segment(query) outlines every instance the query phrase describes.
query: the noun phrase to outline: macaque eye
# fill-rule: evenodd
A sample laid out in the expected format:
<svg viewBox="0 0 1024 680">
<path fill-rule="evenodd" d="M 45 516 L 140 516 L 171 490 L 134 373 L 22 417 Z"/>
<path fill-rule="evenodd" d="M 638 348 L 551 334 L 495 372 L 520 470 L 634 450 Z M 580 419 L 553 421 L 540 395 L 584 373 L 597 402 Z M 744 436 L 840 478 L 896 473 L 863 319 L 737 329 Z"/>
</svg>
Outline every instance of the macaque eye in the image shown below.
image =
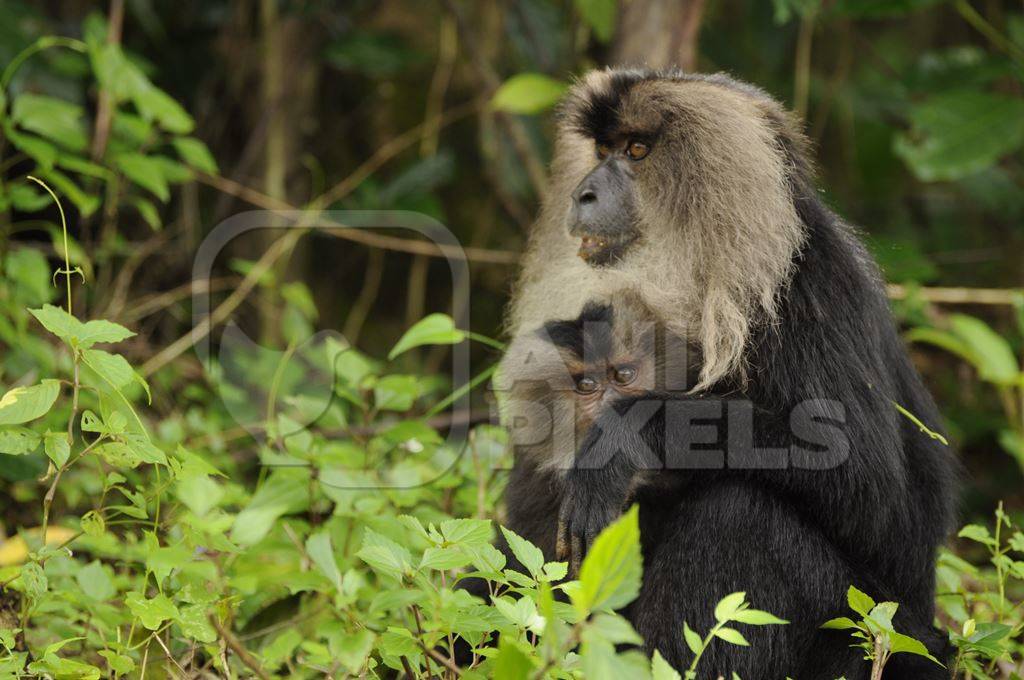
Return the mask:
<svg viewBox="0 0 1024 680">
<path fill-rule="evenodd" d="M 631 141 L 627 147 L 626 152 L 630 159 L 635 160 L 641 160 L 648 154 L 650 149 L 648 145 L 644 143 L 636 141 Z"/>
<path fill-rule="evenodd" d="M 637 371 L 635 367 L 629 366 L 620 366 L 613 369 L 613 381 L 620 385 L 628 385 L 636 379 L 637 375 Z"/>
<path fill-rule="evenodd" d="M 597 154 L 600 159 L 605 159 L 611 154 L 613 150 L 611 146 L 605 143 L 598 142 L 596 146 Z"/>
<path fill-rule="evenodd" d="M 595 392 L 599 389 L 600 384 L 596 379 L 586 376 L 580 376 L 575 381 L 576 391 L 583 394 L 590 394 Z"/>
</svg>

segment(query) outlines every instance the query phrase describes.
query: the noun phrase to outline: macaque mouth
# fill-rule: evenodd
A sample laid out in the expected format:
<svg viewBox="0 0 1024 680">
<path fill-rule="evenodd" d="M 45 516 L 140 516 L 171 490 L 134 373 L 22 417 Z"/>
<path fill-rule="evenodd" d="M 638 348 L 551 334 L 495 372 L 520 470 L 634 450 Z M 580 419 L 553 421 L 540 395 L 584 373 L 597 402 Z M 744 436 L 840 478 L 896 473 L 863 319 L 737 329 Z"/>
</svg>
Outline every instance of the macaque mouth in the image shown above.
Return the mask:
<svg viewBox="0 0 1024 680">
<path fill-rule="evenodd" d="M 639 233 L 633 230 L 629 230 L 612 235 L 601 234 L 597 235 L 584 232 L 581 236 L 581 242 L 577 255 L 590 265 L 601 266 L 614 264 L 622 258 L 631 246 L 639 237 Z"/>
</svg>

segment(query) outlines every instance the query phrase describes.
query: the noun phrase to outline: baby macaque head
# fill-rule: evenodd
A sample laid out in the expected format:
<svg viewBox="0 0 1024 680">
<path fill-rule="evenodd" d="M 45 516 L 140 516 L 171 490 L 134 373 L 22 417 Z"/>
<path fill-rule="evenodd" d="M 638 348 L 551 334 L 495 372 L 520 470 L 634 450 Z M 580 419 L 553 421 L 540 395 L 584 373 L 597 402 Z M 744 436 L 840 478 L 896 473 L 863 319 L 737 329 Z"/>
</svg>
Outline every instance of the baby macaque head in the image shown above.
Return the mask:
<svg viewBox="0 0 1024 680">
<path fill-rule="evenodd" d="M 568 467 L 585 435 L 597 418 L 619 400 L 643 395 L 650 392 L 687 391 L 690 377 L 687 372 L 687 346 L 683 341 L 667 333 L 637 296 L 620 291 L 609 299 L 589 303 L 575 319 L 548 322 L 534 333 L 521 335 L 514 341 L 502 363 L 501 378 L 494 383 L 497 390 L 507 390 L 503 417 L 518 455 L 527 455 L 543 467 Z"/>
</svg>

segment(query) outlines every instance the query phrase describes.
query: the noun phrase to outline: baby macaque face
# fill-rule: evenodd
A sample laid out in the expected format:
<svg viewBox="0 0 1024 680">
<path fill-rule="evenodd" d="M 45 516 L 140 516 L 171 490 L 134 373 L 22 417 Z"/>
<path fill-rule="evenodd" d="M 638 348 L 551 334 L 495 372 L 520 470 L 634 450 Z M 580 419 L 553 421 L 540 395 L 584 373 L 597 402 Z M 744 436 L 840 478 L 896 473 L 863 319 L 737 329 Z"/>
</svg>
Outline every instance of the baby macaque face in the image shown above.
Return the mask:
<svg viewBox="0 0 1024 680">
<path fill-rule="evenodd" d="M 503 418 L 518 456 L 527 456 L 543 467 L 565 470 L 571 467 L 575 453 L 596 420 L 611 409 L 616 401 L 688 388 L 687 344 L 665 330 L 637 297 L 622 293 L 608 300 L 587 305 L 577 318 L 548 322 L 535 333 L 519 335 L 506 353 L 495 389 L 505 392 Z"/>
<path fill-rule="evenodd" d="M 654 375 L 653 358 L 649 356 L 627 354 L 614 357 L 604 357 L 590 363 L 584 363 L 581 357 L 573 357 L 568 361 L 566 367 L 572 381 L 580 424 L 586 429 L 608 404 L 624 397 L 640 395 L 649 389 Z"/>
</svg>

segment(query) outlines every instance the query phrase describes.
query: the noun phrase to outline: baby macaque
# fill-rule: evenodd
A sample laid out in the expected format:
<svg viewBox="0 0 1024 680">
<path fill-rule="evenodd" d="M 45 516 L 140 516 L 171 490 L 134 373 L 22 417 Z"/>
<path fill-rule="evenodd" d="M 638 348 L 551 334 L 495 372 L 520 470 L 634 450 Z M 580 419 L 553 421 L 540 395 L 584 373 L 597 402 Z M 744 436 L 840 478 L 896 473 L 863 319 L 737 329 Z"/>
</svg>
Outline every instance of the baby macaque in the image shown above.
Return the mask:
<svg viewBox="0 0 1024 680">
<path fill-rule="evenodd" d="M 649 310 L 631 293 L 617 293 L 609 301 L 589 303 L 576 319 L 549 322 L 533 334 L 517 340 L 503 363 L 501 379 L 495 382 L 508 386 L 508 399 L 503 402 L 505 419 L 509 426 L 517 456 L 525 456 L 538 468 L 564 471 L 573 466 L 576 453 L 597 418 L 619 400 L 639 397 L 649 392 L 683 392 L 687 389 L 686 346 L 680 339 L 662 332 Z"/>
</svg>

